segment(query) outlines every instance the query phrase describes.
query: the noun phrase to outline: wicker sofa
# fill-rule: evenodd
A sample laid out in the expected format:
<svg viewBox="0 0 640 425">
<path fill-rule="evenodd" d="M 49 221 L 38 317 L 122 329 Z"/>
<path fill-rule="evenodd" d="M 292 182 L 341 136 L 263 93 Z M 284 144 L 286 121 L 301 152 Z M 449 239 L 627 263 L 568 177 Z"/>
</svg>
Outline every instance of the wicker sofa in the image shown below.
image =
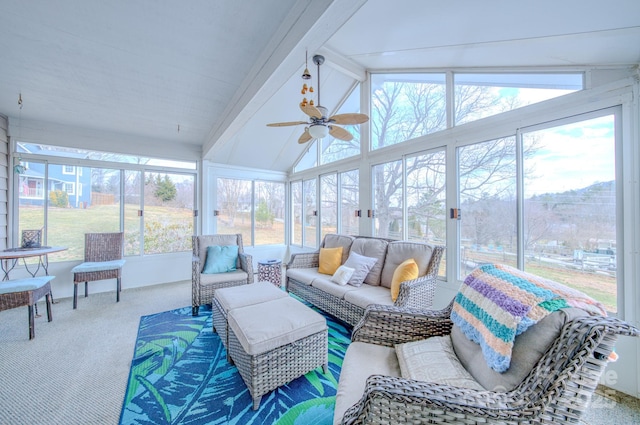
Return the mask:
<svg viewBox="0 0 640 425">
<path fill-rule="evenodd" d="M 351 345 L 347 348 L 337 391 L 334 424 L 451 423 L 545 424 L 552 423 L 578 423 L 589 403 L 619 335 L 639 336 L 637 329 L 615 318 L 589 315 L 581 309 L 570 307 L 553 312 L 516 338 L 510 368 L 502 373 L 490 370 L 486 363 L 479 345 L 465 337 L 451 319 L 454 302 L 437 312 L 376 305 L 368 308 L 362 321 L 354 328 Z M 433 377 L 442 378 L 446 373 L 442 357 L 452 356 L 458 359 L 456 374 L 463 367 L 458 381 L 452 383 L 449 379 L 436 383 L 437 379 L 411 379 L 403 377 L 403 345 L 408 342 L 413 352 L 420 352 L 416 345 L 435 340 L 449 340 L 453 347 L 452 353 L 422 351 L 422 361 L 418 363 L 419 370 Z"/>
<path fill-rule="evenodd" d="M 331 276 L 318 272 L 320 251 L 294 254 L 287 266 L 286 283 L 287 291 L 300 297 L 338 318 L 354 326 L 362 317 L 368 305 L 373 304 L 418 308 L 430 308 L 434 297 L 437 274 L 444 247 L 409 241 L 395 241 L 381 238 L 326 234 L 319 249 L 342 247 L 342 265 L 352 252 L 378 260 L 366 277 L 362 286 L 338 285 L 330 280 Z M 396 302 L 392 301 L 390 289 L 394 271 L 403 261 L 410 258 L 414 258 L 418 266 L 418 279 L 402 282 Z"/>
</svg>

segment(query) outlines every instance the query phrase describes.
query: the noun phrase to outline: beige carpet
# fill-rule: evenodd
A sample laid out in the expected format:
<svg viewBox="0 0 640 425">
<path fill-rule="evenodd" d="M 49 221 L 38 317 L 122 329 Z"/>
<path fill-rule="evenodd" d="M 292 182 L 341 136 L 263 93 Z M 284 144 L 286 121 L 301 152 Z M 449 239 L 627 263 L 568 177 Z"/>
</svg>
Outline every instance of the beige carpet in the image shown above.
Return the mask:
<svg viewBox="0 0 640 425">
<path fill-rule="evenodd" d="M 115 300 L 115 292 L 92 294 L 87 298 L 79 297 L 77 310 L 72 310 L 72 299 L 62 299 L 53 306 L 53 322 L 47 322 L 44 301 L 39 302 L 39 313 L 43 315 L 35 321 L 35 339 L 28 341 L 27 307 L 0 312 L 0 424 L 116 424 L 119 418 L 139 323 L 140 316 L 191 305 L 191 282 L 187 281 L 137 289 L 123 290 L 119 304 Z"/>
<path fill-rule="evenodd" d="M 115 302 L 115 292 L 101 293 L 79 298 L 77 310 L 72 310 L 72 299 L 62 299 L 53 306 L 53 322 L 47 323 L 44 302 L 39 303 L 40 318 L 36 319 L 35 340 L 28 341 L 27 307 L 0 312 L 0 424 L 60 425 L 89 424 L 117 424 L 119 418 L 139 323 L 140 316 L 187 306 L 191 304 L 191 282 L 185 281 L 122 291 L 120 304 Z M 590 425 L 609 424 L 640 424 L 640 408 L 637 398 L 623 397 L 618 404 L 609 398 L 597 397 L 582 423 Z"/>
</svg>

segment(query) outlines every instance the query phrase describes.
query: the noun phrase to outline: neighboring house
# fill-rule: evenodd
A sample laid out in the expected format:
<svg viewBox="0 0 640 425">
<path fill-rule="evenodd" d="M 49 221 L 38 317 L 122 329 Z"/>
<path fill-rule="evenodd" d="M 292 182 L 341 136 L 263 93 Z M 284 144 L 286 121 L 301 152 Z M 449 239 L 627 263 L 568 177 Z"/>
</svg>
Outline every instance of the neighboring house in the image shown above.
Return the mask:
<svg viewBox="0 0 640 425">
<path fill-rule="evenodd" d="M 87 208 L 91 203 L 91 175 L 90 168 L 84 167 L 79 167 L 68 165 L 48 164 L 48 187 L 46 188 L 46 192 L 50 193 L 54 191 L 63 191 L 67 193 L 68 197 L 68 207 L 79 208 Z M 36 162 L 22 162 L 25 167 L 25 171 L 19 175 L 19 183 L 20 205 L 44 205 L 45 187 L 45 168 L 47 164 Z M 22 152 L 29 152 L 22 144 L 18 144 L 18 150 Z M 70 153 L 66 153 L 67 158 Z"/>
</svg>

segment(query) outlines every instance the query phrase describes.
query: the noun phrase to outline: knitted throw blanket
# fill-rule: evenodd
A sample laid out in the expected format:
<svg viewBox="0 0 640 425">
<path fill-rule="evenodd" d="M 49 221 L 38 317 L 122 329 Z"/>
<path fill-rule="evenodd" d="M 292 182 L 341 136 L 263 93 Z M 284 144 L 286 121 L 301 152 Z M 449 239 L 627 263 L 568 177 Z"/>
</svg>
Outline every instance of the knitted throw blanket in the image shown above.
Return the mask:
<svg viewBox="0 0 640 425">
<path fill-rule="evenodd" d="M 498 372 L 505 372 L 510 366 L 512 349 L 515 337 L 554 311 L 568 307 L 576 307 L 584 310 L 591 314 L 607 315 L 604 306 L 587 295 L 559 283 L 533 275 L 505 265 L 493 264 L 486 264 L 475 269 L 465 280 L 455 299 L 451 315 L 451 319 L 469 339 L 479 344 L 489 367 Z"/>
</svg>

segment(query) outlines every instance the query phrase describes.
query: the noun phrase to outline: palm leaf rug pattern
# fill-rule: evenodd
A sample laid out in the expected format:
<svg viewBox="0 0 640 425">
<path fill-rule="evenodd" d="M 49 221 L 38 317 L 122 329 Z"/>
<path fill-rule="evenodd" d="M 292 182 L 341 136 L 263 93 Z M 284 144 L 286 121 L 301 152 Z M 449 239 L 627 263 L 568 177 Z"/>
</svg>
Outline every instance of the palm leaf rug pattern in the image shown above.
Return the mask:
<svg viewBox="0 0 640 425">
<path fill-rule="evenodd" d="M 191 306 L 142 317 L 140 323 L 130 374 L 120 419 L 121 425 L 136 424 L 144 425 L 171 424 L 269 424 L 280 425 L 309 424 L 332 424 L 337 383 L 346 349 L 350 342 L 350 332 L 344 325 L 333 318 L 325 315 L 329 329 L 329 371 L 325 376 L 319 368 L 263 396 L 259 410 L 252 410 L 252 399 L 236 368 L 227 362 L 225 349 L 218 335 L 212 331 L 211 307 L 200 306 L 200 316 L 192 317 Z"/>
</svg>

